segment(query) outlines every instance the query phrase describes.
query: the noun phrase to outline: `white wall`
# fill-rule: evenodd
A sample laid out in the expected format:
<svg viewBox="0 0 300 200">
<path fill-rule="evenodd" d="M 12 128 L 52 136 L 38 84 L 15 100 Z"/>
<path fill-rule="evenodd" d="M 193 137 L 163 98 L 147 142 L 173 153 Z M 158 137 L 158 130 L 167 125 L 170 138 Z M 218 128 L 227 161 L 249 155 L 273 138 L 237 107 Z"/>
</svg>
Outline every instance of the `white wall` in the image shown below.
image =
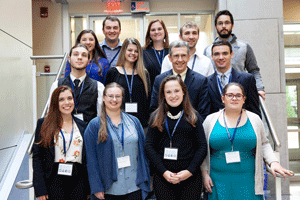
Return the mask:
<svg viewBox="0 0 300 200">
<path fill-rule="evenodd" d="M 0 93 L 1 110 L 0 119 L 0 133 L 1 137 L 0 144 L 0 179 L 8 163 L 23 130 L 27 130 L 31 133 L 33 132 L 32 111 L 32 85 L 31 70 L 32 62 L 29 57 L 32 56 L 32 23 L 31 0 L 10 0 L 8 4 L 7 1 L 0 1 L 0 11 L 1 15 L 0 22 L 0 78 L 1 82 Z"/>
</svg>

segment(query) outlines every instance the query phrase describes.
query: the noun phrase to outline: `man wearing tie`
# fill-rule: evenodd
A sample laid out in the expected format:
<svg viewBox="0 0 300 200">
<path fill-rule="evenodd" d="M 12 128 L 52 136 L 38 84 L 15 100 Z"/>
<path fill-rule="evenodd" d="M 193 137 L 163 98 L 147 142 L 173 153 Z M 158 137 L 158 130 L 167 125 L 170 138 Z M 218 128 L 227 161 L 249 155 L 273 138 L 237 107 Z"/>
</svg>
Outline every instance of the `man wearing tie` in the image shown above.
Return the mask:
<svg viewBox="0 0 300 200">
<path fill-rule="evenodd" d="M 172 69 L 161 74 L 156 77 L 154 83 L 151 97 L 150 108 L 150 112 L 153 112 L 158 106 L 158 96 L 159 88 L 161 83 L 164 78 L 170 75 L 177 75 L 181 77 L 187 87 L 191 103 L 196 111 L 197 110 L 203 119 L 204 120 L 209 113 L 210 109 L 210 101 L 209 97 L 208 92 L 207 78 L 204 76 L 188 68 L 187 65 L 190 57 L 189 46 L 187 42 L 180 40 L 176 40 L 170 44 L 168 57 L 172 64 Z"/>
<path fill-rule="evenodd" d="M 88 123 L 92 119 L 97 116 L 100 112 L 104 87 L 102 83 L 92 79 L 87 76 L 85 69 L 89 63 L 90 55 L 88 50 L 86 46 L 82 44 L 78 44 L 71 48 L 69 55 L 69 59 L 71 67 L 71 73 L 67 76 L 56 81 L 52 85 L 50 91 L 50 96 L 54 90 L 58 87 L 62 85 L 66 85 L 72 88 L 73 92 L 75 107 L 73 111 L 73 115 L 78 118 Z"/>
<path fill-rule="evenodd" d="M 233 54 L 231 44 L 227 41 L 221 41 L 223 40 L 213 43 L 212 48 L 212 53 L 211 55 L 213 60 L 216 67 L 216 72 L 207 78 L 208 80 L 208 91 L 211 101 L 211 108 L 210 113 L 214 113 L 225 107 L 224 106 L 221 99 L 221 95 L 225 86 L 230 82 L 236 82 L 241 84 L 244 88 L 246 99 L 245 104 L 245 108 L 250 111 L 255 113 L 261 116 L 261 113 L 259 107 L 259 95 L 256 86 L 256 82 L 254 76 L 248 73 L 235 70 L 231 65 L 231 61 Z"/>
</svg>

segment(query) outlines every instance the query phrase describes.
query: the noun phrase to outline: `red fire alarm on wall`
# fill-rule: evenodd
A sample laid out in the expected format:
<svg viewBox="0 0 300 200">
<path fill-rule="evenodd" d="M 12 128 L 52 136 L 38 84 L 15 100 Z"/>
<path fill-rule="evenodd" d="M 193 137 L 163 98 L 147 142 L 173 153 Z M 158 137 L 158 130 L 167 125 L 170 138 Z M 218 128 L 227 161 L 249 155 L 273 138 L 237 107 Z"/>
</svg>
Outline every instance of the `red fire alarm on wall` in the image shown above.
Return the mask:
<svg viewBox="0 0 300 200">
<path fill-rule="evenodd" d="M 50 73 L 50 65 L 45 65 L 44 68 L 44 73 Z"/>
<path fill-rule="evenodd" d="M 48 18 L 48 7 L 40 7 L 40 17 L 43 18 Z"/>
</svg>

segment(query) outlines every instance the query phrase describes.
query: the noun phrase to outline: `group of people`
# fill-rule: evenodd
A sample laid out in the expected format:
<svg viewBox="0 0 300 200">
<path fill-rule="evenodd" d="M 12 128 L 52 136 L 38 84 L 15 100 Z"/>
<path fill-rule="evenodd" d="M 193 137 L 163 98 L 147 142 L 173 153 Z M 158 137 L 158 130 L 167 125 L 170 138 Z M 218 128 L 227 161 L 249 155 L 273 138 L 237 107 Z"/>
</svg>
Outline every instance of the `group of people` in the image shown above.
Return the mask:
<svg viewBox="0 0 300 200">
<path fill-rule="evenodd" d="M 78 35 L 75 46 L 71 48 L 64 77 L 53 83 L 50 92 L 51 98 L 47 116 L 37 121 L 33 151 L 33 181 L 36 197 L 40 200 L 66 199 L 79 200 L 87 199 L 130 200 L 148 199 L 152 185 L 157 200 L 183 200 L 200 199 L 203 189 L 209 192 L 208 199 L 263 199 L 263 159 L 271 167 L 273 175 L 277 172 L 285 177 L 293 173 L 285 169 L 278 163 L 264 132 L 264 127 L 260 118 L 259 95 L 265 98 L 264 88 L 254 54 L 249 44 L 239 40 L 231 33 L 234 23 L 232 15 L 227 9 L 216 14 L 215 27 L 219 36 L 212 45 L 206 48 L 203 56 L 196 48 L 199 37 L 199 29 L 195 22 L 188 22 L 182 25 L 179 35 L 180 39 L 169 44 L 168 32 L 163 21 L 158 19 L 150 22 L 147 30 L 144 48 L 136 38 L 127 38 L 122 43 L 119 39 L 121 24 L 118 18 L 109 15 L 103 22 L 104 41 L 99 43 L 93 30 L 84 30 Z"/>
</svg>

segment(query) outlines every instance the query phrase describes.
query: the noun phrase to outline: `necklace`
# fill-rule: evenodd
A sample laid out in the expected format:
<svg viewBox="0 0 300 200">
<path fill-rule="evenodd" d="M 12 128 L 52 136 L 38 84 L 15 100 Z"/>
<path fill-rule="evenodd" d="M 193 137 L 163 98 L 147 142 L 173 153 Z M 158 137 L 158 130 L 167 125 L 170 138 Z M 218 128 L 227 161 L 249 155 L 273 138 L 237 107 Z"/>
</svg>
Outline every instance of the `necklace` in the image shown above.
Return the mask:
<svg viewBox="0 0 300 200">
<path fill-rule="evenodd" d="M 167 115 L 169 118 L 174 120 L 179 118 L 182 112 L 181 110 L 177 115 L 173 116 L 168 110 Z"/>
</svg>

